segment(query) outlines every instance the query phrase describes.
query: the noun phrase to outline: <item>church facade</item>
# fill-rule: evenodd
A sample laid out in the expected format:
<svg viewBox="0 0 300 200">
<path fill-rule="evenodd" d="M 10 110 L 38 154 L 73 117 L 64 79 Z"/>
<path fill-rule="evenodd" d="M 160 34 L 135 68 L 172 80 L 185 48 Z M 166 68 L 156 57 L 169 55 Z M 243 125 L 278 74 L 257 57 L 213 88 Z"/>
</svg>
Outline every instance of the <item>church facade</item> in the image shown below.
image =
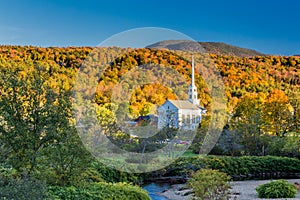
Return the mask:
<svg viewBox="0 0 300 200">
<path fill-rule="evenodd" d="M 187 130 L 195 130 L 198 126 L 202 119 L 202 115 L 206 113 L 206 109 L 200 106 L 200 102 L 198 98 L 197 88 L 194 82 L 194 58 L 192 55 L 192 68 L 191 83 L 189 87 L 188 94 L 188 100 L 168 100 L 158 108 L 158 128 L 159 130 L 165 127 L 173 128 L 177 128 Z"/>
</svg>

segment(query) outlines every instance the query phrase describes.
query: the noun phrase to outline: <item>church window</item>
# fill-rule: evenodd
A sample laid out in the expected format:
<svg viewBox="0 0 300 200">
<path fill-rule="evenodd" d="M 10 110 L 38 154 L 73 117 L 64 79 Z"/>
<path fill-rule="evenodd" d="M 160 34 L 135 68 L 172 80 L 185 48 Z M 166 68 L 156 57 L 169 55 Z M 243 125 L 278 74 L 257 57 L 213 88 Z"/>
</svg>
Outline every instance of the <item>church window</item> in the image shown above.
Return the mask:
<svg viewBox="0 0 300 200">
<path fill-rule="evenodd" d="M 197 122 L 196 121 L 195 115 L 192 115 L 192 122 L 193 124 Z"/>
<path fill-rule="evenodd" d="M 183 113 L 182 118 L 182 123 L 185 123 L 185 115 Z"/>
<path fill-rule="evenodd" d="M 190 124 L 190 115 L 187 115 L 186 122 L 188 124 Z"/>
</svg>

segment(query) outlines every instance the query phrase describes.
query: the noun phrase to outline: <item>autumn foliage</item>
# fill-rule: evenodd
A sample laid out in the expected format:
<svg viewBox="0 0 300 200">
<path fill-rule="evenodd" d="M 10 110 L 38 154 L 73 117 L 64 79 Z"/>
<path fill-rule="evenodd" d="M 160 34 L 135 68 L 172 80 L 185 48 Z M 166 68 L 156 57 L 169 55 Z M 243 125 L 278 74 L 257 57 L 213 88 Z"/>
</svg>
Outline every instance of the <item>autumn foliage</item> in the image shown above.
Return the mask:
<svg viewBox="0 0 300 200">
<path fill-rule="evenodd" d="M 24 65 L 24 74 L 27 70 L 28 61 L 35 63 L 43 63 L 50 72 L 59 73 L 65 85 L 67 81 L 72 85 L 77 71 L 84 60 L 90 61 L 97 60 L 107 60 L 115 55 L 121 55 L 108 64 L 103 76 L 98 78 L 100 79 L 95 98 L 98 104 L 102 104 L 110 102 L 110 98 L 113 86 L 119 81 L 122 76 L 130 71 L 134 66 L 141 66 L 149 63 L 155 67 L 155 65 L 166 66 L 171 66 L 188 81 L 190 80 L 190 62 L 182 57 L 180 52 L 172 52 L 165 50 L 141 49 L 133 49 L 128 53 L 122 54 L 122 49 L 115 47 L 107 48 L 103 48 L 102 53 L 94 52 L 92 47 L 69 47 L 65 48 L 53 47 L 47 48 L 28 46 L 0 46 L 0 57 L 1 67 L 9 67 L 11 61 L 17 64 Z M 271 99 L 276 98 L 276 93 L 280 94 L 286 98 L 294 91 L 299 91 L 300 77 L 300 57 L 294 56 L 289 57 L 277 56 L 238 57 L 217 55 L 211 54 L 209 59 L 212 59 L 222 75 L 225 86 L 228 105 L 228 112 L 233 112 L 234 108 L 243 96 L 250 93 L 263 94 Z M 131 103 L 131 108 L 136 115 L 143 109 L 144 103 L 161 104 L 165 99 L 174 98 L 168 89 L 157 83 L 143 86 L 132 93 Z M 207 107 L 210 102 L 209 92 L 205 83 L 199 74 L 196 74 L 196 84 L 198 88 L 199 97 L 203 106 Z M 205 57 L 201 62 L 206 63 Z M 281 99 L 287 103 L 288 99 Z M 52 82 L 53 86 L 59 83 Z"/>
</svg>

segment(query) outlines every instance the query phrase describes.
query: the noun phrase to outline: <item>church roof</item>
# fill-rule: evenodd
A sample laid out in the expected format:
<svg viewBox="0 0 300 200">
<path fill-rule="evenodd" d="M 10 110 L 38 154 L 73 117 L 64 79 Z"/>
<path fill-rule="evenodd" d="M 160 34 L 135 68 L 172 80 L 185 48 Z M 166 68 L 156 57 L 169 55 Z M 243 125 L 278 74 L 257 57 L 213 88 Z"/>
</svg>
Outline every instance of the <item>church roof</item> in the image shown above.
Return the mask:
<svg viewBox="0 0 300 200">
<path fill-rule="evenodd" d="M 185 109 L 198 110 L 202 108 L 200 107 L 195 105 L 190 102 L 191 101 L 185 100 L 167 100 L 171 103 L 176 107 L 179 109 Z"/>
</svg>

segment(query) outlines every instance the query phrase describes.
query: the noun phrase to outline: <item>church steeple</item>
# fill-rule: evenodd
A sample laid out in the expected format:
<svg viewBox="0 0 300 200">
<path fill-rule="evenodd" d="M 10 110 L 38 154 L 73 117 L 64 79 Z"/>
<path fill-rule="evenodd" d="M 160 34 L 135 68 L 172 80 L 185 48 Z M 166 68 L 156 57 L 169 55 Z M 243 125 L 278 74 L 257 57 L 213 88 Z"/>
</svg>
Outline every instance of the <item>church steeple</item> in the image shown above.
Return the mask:
<svg viewBox="0 0 300 200">
<path fill-rule="evenodd" d="M 192 55 L 192 68 L 191 83 L 189 87 L 188 96 L 188 100 L 195 105 L 199 105 L 200 102 L 199 101 L 197 96 L 198 96 L 197 92 L 197 88 L 194 82 L 194 55 Z"/>
</svg>

